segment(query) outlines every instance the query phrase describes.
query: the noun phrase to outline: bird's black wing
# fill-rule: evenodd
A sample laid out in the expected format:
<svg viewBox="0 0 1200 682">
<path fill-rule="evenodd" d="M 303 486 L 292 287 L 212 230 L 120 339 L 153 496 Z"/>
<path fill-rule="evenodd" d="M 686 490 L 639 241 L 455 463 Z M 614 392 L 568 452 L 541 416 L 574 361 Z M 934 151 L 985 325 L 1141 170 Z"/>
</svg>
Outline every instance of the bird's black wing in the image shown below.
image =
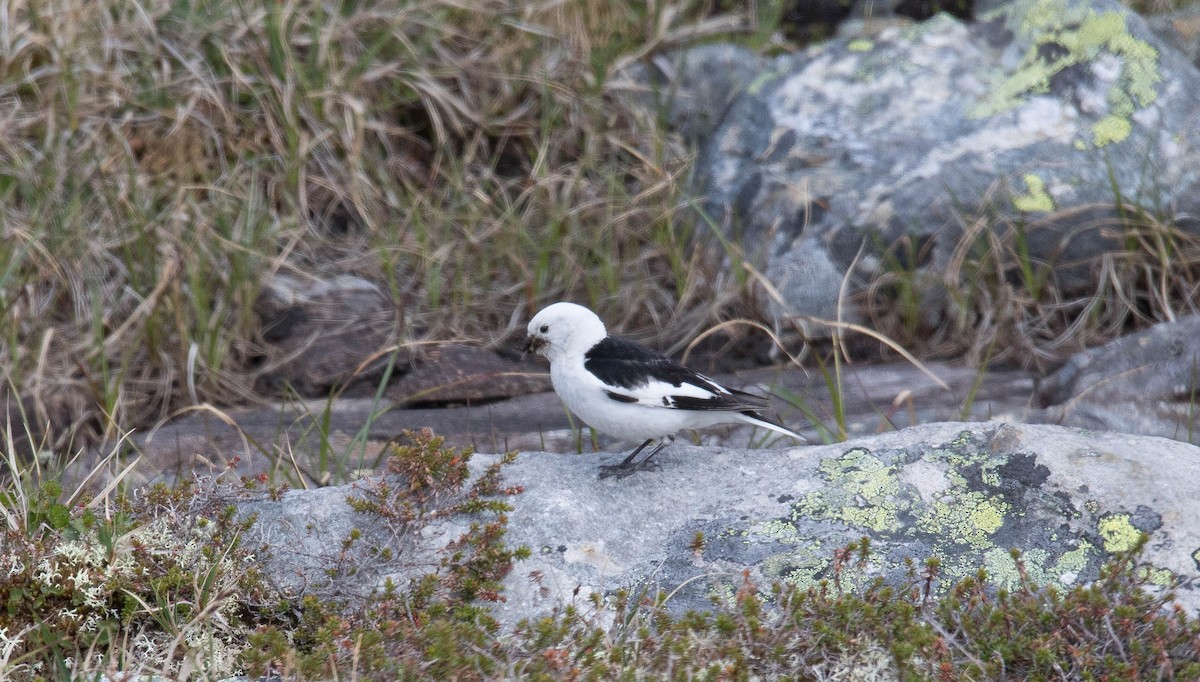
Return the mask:
<svg viewBox="0 0 1200 682">
<path fill-rule="evenodd" d="M 585 368 L 606 384 L 622 391 L 608 391 L 609 397 L 622 402 L 631 402 L 628 398 L 636 398 L 637 402 L 662 407 L 692 410 L 744 411 L 764 409 L 768 403 L 763 398 L 722 386 L 711 379 L 695 372 L 664 356 L 636 343 L 609 335 L 590 349 L 585 355 Z"/>
</svg>

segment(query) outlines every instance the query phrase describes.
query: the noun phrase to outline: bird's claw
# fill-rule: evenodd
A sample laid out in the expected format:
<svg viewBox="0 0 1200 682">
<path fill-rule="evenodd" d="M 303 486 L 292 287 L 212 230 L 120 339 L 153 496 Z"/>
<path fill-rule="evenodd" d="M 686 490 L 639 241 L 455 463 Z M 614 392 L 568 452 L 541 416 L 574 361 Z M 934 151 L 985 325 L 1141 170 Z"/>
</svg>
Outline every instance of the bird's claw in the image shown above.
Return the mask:
<svg viewBox="0 0 1200 682">
<path fill-rule="evenodd" d="M 599 468 L 599 479 L 604 480 L 610 478 L 616 478 L 620 479 L 631 475 L 639 471 L 660 471 L 661 467 L 659 463 L 655 461 L 641 461 L 636 463 L 609 465 L 601 465 Z"/>
</svg>

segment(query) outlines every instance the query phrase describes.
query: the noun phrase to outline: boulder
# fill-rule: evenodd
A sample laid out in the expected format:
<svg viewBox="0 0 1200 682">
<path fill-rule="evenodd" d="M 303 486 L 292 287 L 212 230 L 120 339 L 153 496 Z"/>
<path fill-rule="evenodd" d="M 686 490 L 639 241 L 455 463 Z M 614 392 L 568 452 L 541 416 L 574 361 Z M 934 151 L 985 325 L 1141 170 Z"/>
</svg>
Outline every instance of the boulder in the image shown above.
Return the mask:
<svg viewBox="0 0 1200 682">
<path fill-rule="evenodd" d="M 1009 550 L 1020 549 L 1027 574 L 1041 583 L 1067 586 L 1095 579 L 1106 556 L 1132 548 L 1144 532 L 1150 539 L 1143 556 L 1158 582 L 1200 577 L 1200 500 L 1189 472 L 1200 464 L 1200 448 L 1159 438 L 1093 433 L 1068 428 L 990 422 L 982 424 L 936 423 L 830 445 L 771 450 L 722 449 L 675 444 L 658 455 L 661 468 L 620 479 L 597 480 L 597 464 L 616 462 L 623 452 L 577 455 L 524 452 L 503 469 L 503 485 L 521 486 L 524 492 L 506 499 L 516 507 L 508 515 L 508 546 L 529 546 L 533 556 L 514 565 L 495 613 L 508 625 L 572 604 L 587 608 L 590 593 L 610 595 L 619 588 L 668 590 L 671 609 L 708 608 L 712 597 L 729 597 L 745 570 L 761 584 L 782 580 L 806 587 L 829 577 L 835 550 L 866 536 L 872 541 L 869 567 L 856 581 L 876 574 L 898 580 L 907 561 L 939 557 L 945 582 L 985 569 L 996 585 L 1012 584 L 1019 570 Z M 266 567 L 282 584 L 297 588 L 335 590 L 341 596 L 367 595 L 388 577 L 404 580 L 433 569 L 440 550 L 464 533 L 473 519 L 459 516 L 438 518 L 407 536 L 353 511 L 346 499 L 359 494 L 355 486 L 286 492 L 280 499 L 243 504 L 241 512 L 258 514 L 247 541 L 266 543 L 272 558 Z M 356 527 L 372 542 L 386 543 L 398 553 L 332 585 L 322 569 Z M 1200 593 L 1186 586 L 1177 591 L 1177 600 L 1194 614 L 1200 606 Z M 476 455 L 470 465 L 479 472 L 499 455 Z"/>
<path fill-rule="evenodd" d="M 1162 400 L 1192 402 L 1196 401 L 1197 379 L 1200 375 L 1200 315 L 1189 315 L 1174 321 L 1160 323 L 1140 332 L 1125 336 L 1101 346 L 1072 356 L 1065 365 L 1039 383 L 1036 395 L 1044 407 L 1083 399 L 1105 403 Z"/>
<path fill-rule="evenodd" d="M 1140 211 L 1175 222 L 1177 230 L 1199 231 L 1200 186 L 1200 74 L 1181 52 L 1164 44 L 1138 16 L 1112 0 L 1023 0 L 1002 6 L 977 23 L 966 24 L 944 14 L 908 27 L 891 26 L 872 36 L 833 40 L 776 60 L 747 84 L 700 153 L 696 191 L 705 197 L 704 210 L 754 258 L 765 261 L 765 275 L 781 296 L 771 304 L 775 314 L 836 318 L 842 282 L 855 262 L 848 293 L 856 293 L 874 276 L 899 270 L 942 273 L 972 248 L 1003 248 L 1015 277 L 1024 258 L 1065 298 L 1094 292 L 1101 253 L 1127 249 L 1125 230 Z M 848 305 L 840 318 L 853 321 L 858 311 Z"/>
</svg>

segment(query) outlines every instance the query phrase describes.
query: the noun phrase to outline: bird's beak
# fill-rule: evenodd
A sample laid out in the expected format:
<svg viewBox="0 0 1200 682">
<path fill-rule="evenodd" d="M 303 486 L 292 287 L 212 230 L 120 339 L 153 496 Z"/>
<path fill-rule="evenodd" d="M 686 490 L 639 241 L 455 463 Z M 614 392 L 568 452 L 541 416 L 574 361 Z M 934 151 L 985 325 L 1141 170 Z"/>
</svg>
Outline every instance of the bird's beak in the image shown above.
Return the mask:
<svg viewBox="0 0 1200 682">
<path fill-rule="evenodd" d="M 545 338 L 535 335 L 531 335 L 527 337 L 523 350 L 522 359 L 523 361 L 530 352 L 536 352 L 544 346 L 546 342 Z"/>
</svg>

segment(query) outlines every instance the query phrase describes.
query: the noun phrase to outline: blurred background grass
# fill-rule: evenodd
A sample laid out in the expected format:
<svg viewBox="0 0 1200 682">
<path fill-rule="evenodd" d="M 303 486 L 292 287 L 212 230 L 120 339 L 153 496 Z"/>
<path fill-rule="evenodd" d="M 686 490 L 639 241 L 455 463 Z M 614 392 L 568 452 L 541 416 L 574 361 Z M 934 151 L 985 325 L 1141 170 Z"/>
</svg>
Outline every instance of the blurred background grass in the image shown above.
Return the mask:
<svg viewBox="0 0 1200 682">
<path fill-rule="evenodd" d="M 689 152 L 656 121 L 635 120 L 605 87 L 614 70 L 654 51 L 713 35 L 754 36 L 771 7 L 725 11 L 712 2 L 617 2 L 290 1 L 62 0 L 0 7 L 0 364 L 10 419 L 50 432 L 45 448 L 75 446 L 157 421 L 194 401 L 233 404 L 262 399 L 262 329 L 253 309 L 266 275 L 357 275 L 390 292 L 403 322 L 401 340 L 466 338 L 489 343 L 512 335 L 535 307 L 566 298 L 596 306 L 621 329 L 668 320 L 693 332 L 744 309 L 745 286 L 720 275 L 722 253 L 693 238 L 681 187 L 690 170 Z"/>
</svg>

